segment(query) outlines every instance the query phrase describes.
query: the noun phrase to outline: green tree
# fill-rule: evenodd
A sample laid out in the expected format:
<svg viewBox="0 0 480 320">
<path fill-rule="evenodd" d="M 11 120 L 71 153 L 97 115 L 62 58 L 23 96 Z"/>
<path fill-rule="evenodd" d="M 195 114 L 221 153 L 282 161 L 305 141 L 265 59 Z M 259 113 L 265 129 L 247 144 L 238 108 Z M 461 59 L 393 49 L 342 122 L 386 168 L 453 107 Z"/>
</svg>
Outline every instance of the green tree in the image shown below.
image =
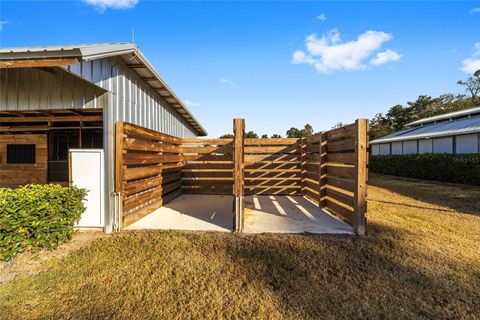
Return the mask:
<svg viewBox="0 0 480 320">
<path fill-rule="evenodd" d="M 287 130 L 286 134 L 288 138 L 299 138 L 309 136 L 313 134 L 314 133 L 313 128 L 310 124 L 306 124 L 303 129 L 300 130 L 300 129 L 293 127 L 288 130 Z"/>
<path fill-rule="evenodd" d="M 220 135 L 220 139 L 232 139 L 234 138 L 234 134 L 225 134 L 221 136 Z"/>
<path fill-rule="evenodd" d="M 245 138 L 258 138 L 258 136 L 255 132 L 251 131 L 248 131 L 247 133 L 246 131 Z"/>
<path fill-rule="evenodd" d="M 332 125 L 331 129 L 334 129 L 343 127 L 347 125 L 348 124 L 346 124 L 342 122 L 338 122 L 333 126 Z"/>
<path fill-rule="evenodd" d="M 270 137 L 273 138 L 282 138 L 282 136 L 278 134 L 274 134 Z"/>
<path fill-rule="evenodd" d="M 263 138 L 268 138 L 268 135 L 266 134 L 264 134 L 260 137 Z"/>
<path fill-rule="evenodd" d="M 477 98 L 480 93 L 480 77 L 476 76 L 472 76 L 465 80 L 460 80 L 456 83 L 465 87 L 465 91 L 470 94 L 470 96 L 473 102 L 477 102 L 476 101 Z"/>
</svg>

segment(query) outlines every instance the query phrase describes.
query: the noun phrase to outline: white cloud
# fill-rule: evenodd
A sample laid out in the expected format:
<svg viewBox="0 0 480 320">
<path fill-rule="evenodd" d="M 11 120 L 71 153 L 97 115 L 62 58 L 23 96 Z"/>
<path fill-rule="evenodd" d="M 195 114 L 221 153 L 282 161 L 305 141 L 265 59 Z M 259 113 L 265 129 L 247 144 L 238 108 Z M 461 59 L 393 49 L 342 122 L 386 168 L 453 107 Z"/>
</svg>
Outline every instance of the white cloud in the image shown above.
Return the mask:
<svg viewBox="0 0 480 320">
<path fill-rule="evenodd" d="M 219 82 L 223 84 L 234 85 L 234 82 L 230 80 L 225 78 L 221 78 L 220 80 L 221 81 Z"/>
<path fill-rule="evenodd" d="M 468 74 L 473 74 L 478 70 L 480 70 L 480 59 L 477 59 L 469 58 L 462 61 L 462 67 L 460 70 Z"/>
<path fill-rule="evenodd" d="M 132 8 L 138 4 L 139 0 L 82 0 L 84 3 L 95 6 L 97 8 L 102 11 L 103 11 L 109 8 L 114 9 L 127 9 Z"/>
<path fill-rule="evenodd" d="M 473 8 L 469 10 L 470 14 L 475 14 L 480 13 L 480 7 L 478 8 Z"/>
<path fill-rule="evenodd" d="M 4 28 L 2 27 L 10 22 L 6 20 L 5 20 L 0 20 L 0 31 Z"/>
<path fill-rule="evenodd" d="M 184 104 L 188 107 L 196 107 L 200 106 L 200 103 L 192 101 L 187 99 L 187 100 L 184 101 Z"/>
<path fill-rule="evenodd" d="M 399 60 L 402 56 L 402 55 L 390 49 L 388 49 L 385 51 L 377 53 L 376 57 L 375 58 L 371 60 L 371 64 L 376 65 L 381 65 L 390 62 L 394 62 Z"/>
<path fill-rule="evenodd" d="M 379 31 L 368 31 L 358 36 L 356 40 L 346 42 L 342 41 L 340 33 L 337 29 L 333 29 L 319 38 L 315 33 L 306 38 L 307 53 L 301 50 L 294 52 L 292 63 L 297 64 L 305 63 L 314 66 L 316 70 L 322 73 L 328 73 L 337 70 L 358 70 L 365 69 L 368 63 L 367 59 L 373 55 L 384 43 L 392 39 L 392 35 Z"/>
<path fill-rule="evenodd" d="M 321 21 L 325 21 L 327 18 L 325 14 L 321 14 L 317 16 L 316 15 L 316 19 Z"/>
<path fill-rule="evenodd" d="M 462 66 L 460 70 L 468 74 L 472 74 L 476 72 L 478 70 L 480 70 L 480 42 L 478 42 L 474 44 L 474 48 L 475 50 L 473 54 L 473 57 L 469 58 L 466 59 L 462 61 Z"/>
</svg>

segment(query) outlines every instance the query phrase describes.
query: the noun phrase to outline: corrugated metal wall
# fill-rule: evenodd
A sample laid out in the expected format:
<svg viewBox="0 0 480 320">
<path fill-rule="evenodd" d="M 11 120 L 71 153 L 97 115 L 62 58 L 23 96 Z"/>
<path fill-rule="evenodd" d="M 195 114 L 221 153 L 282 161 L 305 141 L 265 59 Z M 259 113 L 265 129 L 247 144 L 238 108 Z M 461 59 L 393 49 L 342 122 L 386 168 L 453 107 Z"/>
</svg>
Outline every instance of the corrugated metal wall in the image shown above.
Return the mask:
<svg viewBox="0 0 480 320">
<path fill-rule="evenodd" d="M 0 110 L 27 110 L 50 109 L 58 109 L 103 108 L 106 103 L 106 95 L 104 95 L 104 90 L 86 82 L 76 76 L 55 68 L 14 68 L 10 69 L 0 69 Z"/>
<path fill-rule="evenodd" d="M 121 57 L 110 57 L 91 61 L 87 61 L 66 67 L 68 70 L 109 91 L 114 93 L 115 105 L 113 117 L 114 121 L 126 121 L 154 130 L 175 136 L 188 138 L 197 136 L 196 131 L 156 92 L 137 75 L 136 72 L 128 68 Z"/>
</svg>

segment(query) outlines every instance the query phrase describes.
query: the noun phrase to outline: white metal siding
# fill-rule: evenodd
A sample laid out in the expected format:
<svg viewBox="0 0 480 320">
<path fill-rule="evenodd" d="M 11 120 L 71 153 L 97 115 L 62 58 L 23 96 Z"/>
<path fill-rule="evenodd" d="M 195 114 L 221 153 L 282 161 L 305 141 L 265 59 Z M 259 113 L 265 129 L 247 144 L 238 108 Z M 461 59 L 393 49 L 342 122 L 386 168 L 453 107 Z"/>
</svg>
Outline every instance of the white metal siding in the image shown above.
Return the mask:
<svg viewBox="0 0 480 320">
<path fill-rule="evenodd" d="M 453 138 L 451 137 L 448 137 L 444 138 L 434 138 L 433 141 L 433 152 L 436 153 L 453 153 Z"/>
<path fill-rule="evenodd" d="M 401 155 L 403 152 L 402 142 L 393 142 L 391 145 L 391 154 L 394 155 Z"/>
<path fill-rule="evenodd" d="M 419 152 L 420 154 L 427 153 L 432 153 L 433 151 L 433 140 L 431 139 L 422 139 L 420 140 L 419 141 Z"/>
<path fill-rule="evenodd" d="M 467 135 L 462 135 L 456 136 L 456 153 L 460 154 L 471 153 L 480 153 L 478 149 L 479 147 L 478 134 L 471 134 Z"/>
<path fill-rule="evenodd" d="M 390 143 L 385 143 L 387 144 L 380 144 L 380 155 L 389 155 L 390 153 Z"/>
<path fill-rule="evenodd" d="M 403 144 L 403 154 L 416 154 L 417 152 L 417 140 L 410 140 L 408 141 L 404 141 Z"/>
<path fill-rule="evenodd" d="M 371 154 L 374 155 L 379 155 L 380 151 L 379 149 L 379 145 L 377 144 L 373 144 L 375 145 L 371 145 Z"/>
<path fill-rule="evenodd" d="M 54 109 L 104 108 L 106 99 L 104 90 L 61 69 L 50 68 L 46 69 L 24 68 L 13 68 L 11 69 L 0 69 L 0 110 L 31 110 Z"/>
<path fill-rule="evenodd" d="M 198 135 L 194 129 L 185 121 L 181 115 L 172 108 L 168 102 L 167 102 L 132 70 L 127 66 L 121 57 L 111 57 L 102 59 L 94 60 L 93 63 L 88 61 L 73 65 L 67 67 L 69 70 L 107 90 L 113 92 L 116 100 L 114 110 L 113 121 L 127 121 L 148 128 L 172 135 L 185 138 L 194 137 Z"/>
</svg>

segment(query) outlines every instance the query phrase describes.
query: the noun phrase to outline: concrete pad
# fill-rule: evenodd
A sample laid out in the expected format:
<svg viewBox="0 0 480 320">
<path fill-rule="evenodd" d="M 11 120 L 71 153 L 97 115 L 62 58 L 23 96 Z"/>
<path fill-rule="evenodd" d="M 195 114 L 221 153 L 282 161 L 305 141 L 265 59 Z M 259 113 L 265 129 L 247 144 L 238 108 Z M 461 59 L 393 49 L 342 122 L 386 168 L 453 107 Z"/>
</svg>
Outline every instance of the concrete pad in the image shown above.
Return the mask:
<svg viewBox="0 0 480 320">
<path fill-rule="evenodd" d="M 320 209 L 317 205 L 301 196 L 246 196 L 245 210 L 244 233 L 251 233 L 330 233 L 353 234 L 353 230 L 351 226 L 338 218 L 331 215 L 327 212 Z"/>
<path fill-rule="evenodd" d="M 208 231 L 216 231 L 231 232 L 233 228 L 233 198 L 229 195 L 209 195 L 183 194 L 170 202 L 127 227 L 127 229 L 164 229 L 185 230 Z"/>
</svg>

